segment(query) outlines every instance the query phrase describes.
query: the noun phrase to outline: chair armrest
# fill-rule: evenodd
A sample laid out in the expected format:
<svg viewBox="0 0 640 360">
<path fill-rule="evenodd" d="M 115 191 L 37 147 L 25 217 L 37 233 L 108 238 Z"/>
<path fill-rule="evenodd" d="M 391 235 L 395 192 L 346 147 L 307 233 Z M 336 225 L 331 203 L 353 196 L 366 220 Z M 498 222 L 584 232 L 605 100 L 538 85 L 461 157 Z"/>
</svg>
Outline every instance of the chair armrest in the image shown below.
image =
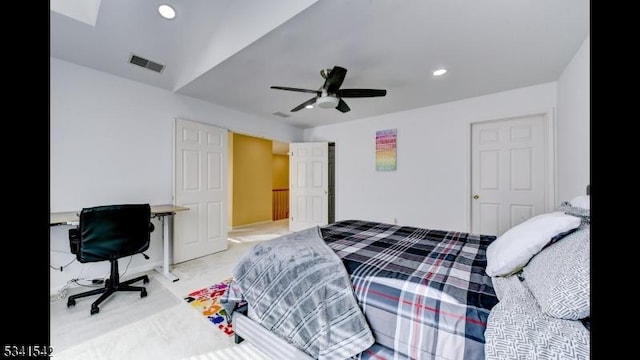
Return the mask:
<svg viewBox="0 0 640 360">
<path fill-rule="evenodd" d="M 73 228 L 69 230 L 70 250 L 72 254 L 77 254 L 79 249 L 80 243 L 80 236 L 79 229 L 77 228 Z"/>
</svg>

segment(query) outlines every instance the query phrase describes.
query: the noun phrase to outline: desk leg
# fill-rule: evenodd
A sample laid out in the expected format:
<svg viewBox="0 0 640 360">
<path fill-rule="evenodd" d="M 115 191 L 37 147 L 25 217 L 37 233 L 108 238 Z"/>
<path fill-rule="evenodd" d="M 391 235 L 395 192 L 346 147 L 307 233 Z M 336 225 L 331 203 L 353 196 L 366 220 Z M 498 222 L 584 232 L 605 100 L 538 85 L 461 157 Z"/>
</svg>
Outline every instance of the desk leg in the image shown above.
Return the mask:
<svg viewBox="0 0 640 360">
<path fill-rule="evenodd" d="M 163 231 L 162 241 L 163 240 L 163 267 L 157 267 L 154 269 L 174 283 L 180 279 L 174 275 L 169 271 L 170 265 L 170 249 L 172 245 L 172 235 L 173 215 L 170 214 L 158 216 L 162 223 Z M 169 219 L 165 219 L 166 216 Z"/>
</svg>

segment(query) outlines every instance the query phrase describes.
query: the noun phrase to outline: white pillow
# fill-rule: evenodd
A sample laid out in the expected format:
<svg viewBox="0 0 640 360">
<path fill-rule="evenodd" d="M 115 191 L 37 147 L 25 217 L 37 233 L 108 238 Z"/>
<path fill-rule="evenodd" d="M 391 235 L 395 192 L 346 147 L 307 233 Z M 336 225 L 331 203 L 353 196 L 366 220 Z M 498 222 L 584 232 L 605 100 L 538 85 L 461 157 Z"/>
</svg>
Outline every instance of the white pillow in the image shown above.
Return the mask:
<svg viewBox="0 0 640 360">
<path fill-rule="evenodd" d="M 582 208 L 588 210 L 590 210 L 590 195 L 579 195 L 581 196 L 574 197 L 570 202 L 571 206 L 576 207 Z"/>
<path fill-rule="evenodd" d="M 486 273 L 491 276 L 501 276 L 510 275 L 522 269 L 533 256 L 543 249 L 546 244 L 555 236 L 578 227 L 580 224 L 580 218 L 565 214 L 560 211 L 543 214 L 533 217 L 522 223 L 508 230 L 494 241 L 487 248 L 487 262 Z"/>
</svg>

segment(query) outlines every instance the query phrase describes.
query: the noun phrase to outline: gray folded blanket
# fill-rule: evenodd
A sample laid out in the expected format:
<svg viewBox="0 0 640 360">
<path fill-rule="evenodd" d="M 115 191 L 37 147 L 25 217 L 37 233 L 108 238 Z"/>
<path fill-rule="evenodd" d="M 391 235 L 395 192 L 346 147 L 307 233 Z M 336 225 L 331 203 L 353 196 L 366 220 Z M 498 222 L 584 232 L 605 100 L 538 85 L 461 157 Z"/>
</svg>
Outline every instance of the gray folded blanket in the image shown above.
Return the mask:
<svg viewBox="0 0 640 360">
<path fill-rule="evenodd" d="M 249 303 L 249 317 L 316 359 L 345 359 L 361 353 L 374 343 L 374 338 L 354 295 L 349 276 L 344 267 L 341 260 L 324 241 L 317 226 L 257 244 L 242 257 L 232 272 L 233 280 L 220 302 L 230 315 L 237 304 L 245 300 Z"/>
</svg>

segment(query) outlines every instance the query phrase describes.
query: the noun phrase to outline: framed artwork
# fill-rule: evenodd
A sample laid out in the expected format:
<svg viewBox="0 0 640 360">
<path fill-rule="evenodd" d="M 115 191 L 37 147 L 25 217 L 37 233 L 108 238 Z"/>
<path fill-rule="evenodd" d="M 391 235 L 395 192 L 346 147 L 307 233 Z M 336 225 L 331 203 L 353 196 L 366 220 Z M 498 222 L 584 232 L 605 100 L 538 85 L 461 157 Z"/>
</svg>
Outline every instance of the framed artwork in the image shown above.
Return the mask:
<svg viewBox="0 0 640 360">
<path fill-rule="evenodd" d="M 396 164 L 397 140 L 397 129 L 390 129 L 386 130 L 376 131 L 376 171 L 395 171 L 397 166 Z"/>
</svg>

